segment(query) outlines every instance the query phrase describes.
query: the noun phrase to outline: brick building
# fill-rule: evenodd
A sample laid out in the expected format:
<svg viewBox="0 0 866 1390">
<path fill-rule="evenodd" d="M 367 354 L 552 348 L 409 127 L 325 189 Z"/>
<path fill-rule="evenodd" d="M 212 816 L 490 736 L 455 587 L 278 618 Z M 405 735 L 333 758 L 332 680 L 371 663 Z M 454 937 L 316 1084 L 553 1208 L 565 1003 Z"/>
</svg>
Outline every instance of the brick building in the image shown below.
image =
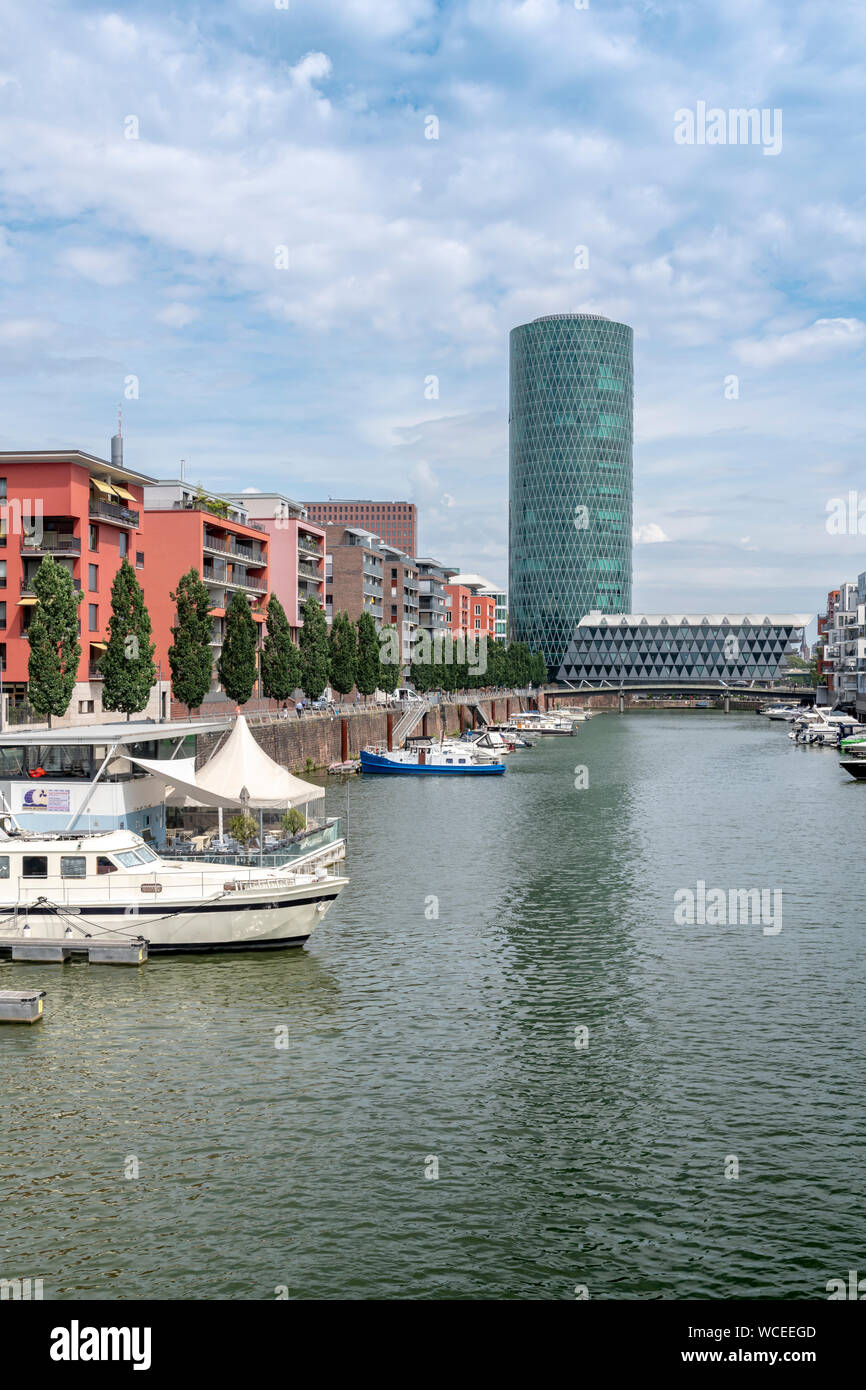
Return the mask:
<svg viewBox="0 0 866 1390">
<path fill-rule="evenodd" d="M 391 545 L 412 556 L 417 555 L 418 545 L 417 507 L 408 501 L 383 501 L 356 499 L 329 499 L 324 502 L 304 502 L 309 520 L 321 526 L 354 527 L 365 530 Z"/>
</svg>

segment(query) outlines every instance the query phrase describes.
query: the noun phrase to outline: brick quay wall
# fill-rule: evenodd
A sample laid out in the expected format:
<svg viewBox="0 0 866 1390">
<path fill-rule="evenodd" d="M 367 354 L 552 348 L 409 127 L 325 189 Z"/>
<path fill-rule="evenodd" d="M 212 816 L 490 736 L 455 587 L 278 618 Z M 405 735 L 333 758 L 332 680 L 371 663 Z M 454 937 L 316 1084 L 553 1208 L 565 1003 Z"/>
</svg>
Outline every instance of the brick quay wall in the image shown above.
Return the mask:
<svg viewBox="0 0 866 1390">
<path fill-rule="evenodd" d="M 273 759 L 299 775 L 310 768 L 322 769 L 334 763 L 358 757 L 362 748 L 370 744 L 388 744 L 390 718 L 392 736 L 405 711 L 401 706 L 390 710 L 373 705 L 335 713 L 306 712 L 300 719 L 292 709 L 286 718 L 266 716 L 244 709 L 251 731 L 259 744 Z M 521 711 L 535 707 L 534 699 L 523 694 L 502 693 L 495 696 L 463 697 L 458 701 L 443 701 L 433 706 L 413 732 L 439 738 L 443 728 L 449 734 L 459 734 L 463 729 L 482 726 L 474 708 L 481 708 L 490 723 L 504 722 Z M 223 735 L 217 733 L 198 736 L 197 765 L 201 766 L 213 753 Z"/>
</svg>

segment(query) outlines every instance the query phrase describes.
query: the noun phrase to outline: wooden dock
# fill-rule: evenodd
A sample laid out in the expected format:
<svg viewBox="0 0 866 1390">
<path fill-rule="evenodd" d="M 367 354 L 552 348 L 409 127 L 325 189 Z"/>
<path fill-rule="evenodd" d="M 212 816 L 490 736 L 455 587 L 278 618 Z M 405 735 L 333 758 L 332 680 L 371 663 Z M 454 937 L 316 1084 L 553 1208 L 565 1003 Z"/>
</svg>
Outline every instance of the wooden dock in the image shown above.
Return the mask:
<svg viewBox="0 0 866 1390">
<path fill-rule="evenodd" d="M 75 957 L 85 957 L 90 964 L 142 965 L 148 958 L 147 942 L 143 939 L 119 942 L 101 940 L 97 938 L 65 937 L 61 939 L 16 936 L 12 937 L 0 937 L 0 955 L 11 955 L 12 962 L 51 963 L 64 963 Z"/>
</svg>

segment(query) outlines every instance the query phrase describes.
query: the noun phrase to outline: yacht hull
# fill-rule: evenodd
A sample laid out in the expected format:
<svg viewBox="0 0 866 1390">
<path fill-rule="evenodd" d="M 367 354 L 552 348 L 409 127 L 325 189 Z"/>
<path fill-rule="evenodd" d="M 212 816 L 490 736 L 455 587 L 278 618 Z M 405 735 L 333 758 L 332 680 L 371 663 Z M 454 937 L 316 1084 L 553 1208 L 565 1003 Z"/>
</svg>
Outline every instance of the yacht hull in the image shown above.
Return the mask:
<svg viewBox="0 0 866 1390">
<path fill-rule="evenodd" d="M 348 880 L 332 878 L 294 891 L 281 888 L 253 901 L 222 900 L 191 908 L 189 904 L 160 903 L 158 908 L 125 907 L 118 905 L 55 909 L 20 904 L 14 922 L 7 921 L 2 930 L 3 943 L 25 938 L 25 927 L 31 936 L 44 940 L 63 940 L 68 928 L 76 939 L 87 935 L 106 943 L 127 942 L 139 936 L 147 941 L 149 954 L 287 947 L 303 944 L 320 923 Z M 14 913 L 14 908 L 2 907 L 0 914 Z"/>
</svg>

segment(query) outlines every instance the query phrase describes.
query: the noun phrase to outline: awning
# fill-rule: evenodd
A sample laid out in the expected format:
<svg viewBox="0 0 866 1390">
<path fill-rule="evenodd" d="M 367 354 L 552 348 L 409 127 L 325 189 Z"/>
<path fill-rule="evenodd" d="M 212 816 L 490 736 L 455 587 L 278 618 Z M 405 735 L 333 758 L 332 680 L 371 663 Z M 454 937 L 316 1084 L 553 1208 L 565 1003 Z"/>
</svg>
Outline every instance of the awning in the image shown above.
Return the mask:
<svg viewBox="0 0 866 1390">
<path fill-rule="evenodd" d="M 38 603 L 37 597 L 33 596 L 20 597 L 18 601 L 19 605 L 24 606 L 31 606 Z"/>
<path fill-rule="evenodd" d="M 135 503 L 137 500 L 134 495 L 130 493 L 127 489 L 119 484 L 115 483 L 112 485 L 114 493 L 118 496 L 128 501 Z"/>
<path fill-rule="evenodd" d="M 95 477 L 91 477 L 90 481 L 92 485 L 105 495 L 110 496 L 114 496 L 114 488 L 107 483 Z"/>
<path fill-rule="evenodd" d="M 104 642 L 100 641 L 96 641 L 90 640 L 90 646 L 98 649 L 102 651 L 107 650 L 108 644 Z"/>
<path fill-rule="evenodd" d="M 221 748 L 193 775 L 178 775 L 167 760 L 128 759 L 144 770 L 159 778 L 165 785 L 166 804 L 234 807 L 245 806 L 252 810 L 265 809 L 284 809 L 324 798 L 326 789 L 296 777 L 270 757 L 255 741 L 243 716 L 238 716 L 231 734 Z"/>
</svg>

